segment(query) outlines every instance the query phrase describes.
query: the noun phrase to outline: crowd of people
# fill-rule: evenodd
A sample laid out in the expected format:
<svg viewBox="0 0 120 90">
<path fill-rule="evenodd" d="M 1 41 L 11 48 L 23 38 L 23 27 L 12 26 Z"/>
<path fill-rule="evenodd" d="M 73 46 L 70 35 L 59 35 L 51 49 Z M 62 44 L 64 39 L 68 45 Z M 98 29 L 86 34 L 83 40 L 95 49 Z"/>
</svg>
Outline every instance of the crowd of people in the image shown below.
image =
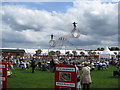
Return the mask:
<svg viewBox="0 0 120 90">
<path fill-rule="evenodd" d="M 2 60 L 2 62 L 6 62 L 7 63 L 8 71 L 15 68 L 13 67 L 16 66 L 24 70 L 29 70 L 27 69 L 32 68 L 32 73 L 35 73 L 35 68 L 38 67 L 39 69 L 39 70 L 43 71 L 47 71 L 53 73 L 55 72 L 55 65 L 58 64 L 73 65 L 77 66 L 76 67 L 77 73 L 76 71 L 77 75 L 77 86 L 78 90 L 79 90 L 79 87 L 80 89 L 82 84 L 83 90 L 88 90 L 89 88 L 89 86 L 92 82 L 90 72 L 94 70 L 107 70 L 109 68 L 109 64 L 113 65 L 119 68 L 120 71 L 120 61 L 116 60 L 100 59 L 99 60 L 95 59 L 82 61 L 78 60 L 74 60 L 70 58 L 71 59 L 63 57 L 61 58 L 63 59 L 56 57 L 52 57 L 48 59 L 50 60 L 46 60 L 42 58 L 34 58 L 34 57 L 30 59 L 31 58 L 25 58 L 21 57 L 17 58 L 18 57 L 11 58 L 7 57 L 3 57 Z M 80 76 L 80 73 L 82 73 L 82 76 Z"/>
</svg>

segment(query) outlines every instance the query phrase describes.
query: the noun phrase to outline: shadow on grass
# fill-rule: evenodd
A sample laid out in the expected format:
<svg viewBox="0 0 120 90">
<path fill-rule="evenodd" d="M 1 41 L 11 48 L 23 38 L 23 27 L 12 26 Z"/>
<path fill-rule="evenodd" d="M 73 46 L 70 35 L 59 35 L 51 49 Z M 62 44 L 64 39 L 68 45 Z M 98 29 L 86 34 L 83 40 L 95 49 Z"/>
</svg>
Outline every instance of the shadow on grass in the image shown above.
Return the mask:
<svg viewBox="0 0 120 90">
<path fill-rule="evenodd" d="M 26 69 L 22 69 L 20 68 L 15 70 L 19 70 L 24 71 Z"/>
<path fill-rule="evenodd" d="M 111 76 L 108 78 L 120 79 L 120 76 Z"/>
</svg>

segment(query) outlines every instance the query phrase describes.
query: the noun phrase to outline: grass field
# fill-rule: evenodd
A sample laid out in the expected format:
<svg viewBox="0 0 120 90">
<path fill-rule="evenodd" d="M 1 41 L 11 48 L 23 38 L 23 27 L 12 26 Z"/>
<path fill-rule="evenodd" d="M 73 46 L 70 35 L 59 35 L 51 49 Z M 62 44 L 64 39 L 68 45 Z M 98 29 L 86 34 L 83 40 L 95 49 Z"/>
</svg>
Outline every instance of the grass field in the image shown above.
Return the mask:
<svg viewBox="0 0 120 90">
<path fill-rule="evenodd" d="M 42 71 L 40 71 L 37 67 L 35 73 L 31 73 L 31 68 L 28 70 L 21 70 L 21 68 L 15 67 L 14 71 L 13 69 L 12 72 L 13 70 L 13 74 L 8 80 L 8 88 L 54 88 L 54 73 L 52 73 L 45 71 L 46 72 Z M 112 75 L 113 70 L 118 70 L 113 66 L 109 66 L 109 69 L 107 70 L 99 70 L 101 71 L 96 70 L 91 72 L 92 80 L 93 82 L 90 87 L 93 88 L 118 88 L 119 85 L 117 84 L 119 83 L 118 80 L 119 82 L 118 78 L 114 78 Z"/>
</svg>

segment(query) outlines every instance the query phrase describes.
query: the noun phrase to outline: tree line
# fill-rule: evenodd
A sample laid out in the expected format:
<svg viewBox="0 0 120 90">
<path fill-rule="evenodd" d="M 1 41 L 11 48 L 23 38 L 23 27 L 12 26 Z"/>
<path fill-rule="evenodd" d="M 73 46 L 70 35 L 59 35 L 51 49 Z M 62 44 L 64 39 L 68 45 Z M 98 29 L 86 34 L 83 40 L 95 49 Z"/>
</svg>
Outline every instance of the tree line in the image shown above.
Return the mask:
<svg viewBox="0 0 120 90">
<path fill-rule="evenodd" d="M 77 54 L 80 54 L 80 56 L 85 56 L 85 53 L 82 51 L 78 53 L 77 51 L 73 50 L 71 55 L 70 51 L 66 51 L 65 54 L 68 56 L 77 56 Z M 59 51 L 49 51 L 48 54 L 50 56 L 55 55 L 60 56 L 61 54 L 61 52 Z M 40 56 L 42 52 L 42 51 L 43 50 L 39 49 L 37 51 L 36 49 L 36 54 L 34 55 L 39 56 Z M 91 57 L 92 54 L 92 56 L 96 55 L 96 52 L 92 51 L 94 52 L 90 51 L 88 51 L 88 53 Z"/>
<path fill-rule="evenodd" d="M 109 50 L 112 51 L 119 51 L 120 49 L 119 47 L 109 47 Z M 103 51 L 104 50 L 103 46 L 102 48 L 97 48 L 97 50 Z"/>
</svg>

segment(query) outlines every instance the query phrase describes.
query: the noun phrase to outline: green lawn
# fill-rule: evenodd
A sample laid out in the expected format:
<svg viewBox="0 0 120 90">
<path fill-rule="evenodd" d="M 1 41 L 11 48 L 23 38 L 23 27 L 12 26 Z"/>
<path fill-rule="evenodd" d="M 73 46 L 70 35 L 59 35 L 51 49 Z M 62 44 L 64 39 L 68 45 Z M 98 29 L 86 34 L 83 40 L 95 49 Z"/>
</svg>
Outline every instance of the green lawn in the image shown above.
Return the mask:
<svg viewBox="0 0 120 90">
<path fill-rule="evenodd" d="M 115 68 L 117 67 L 111 66 L 110 65 L 108 70 L 99 70 L 101 71 L 96 70 L 91 72 L 92 79 L 93 83 L 91 84 L 91 88 L 118 88 L 118 79 L 120 78 L 117 78 L 113 77 L 113 71 L 118 69 Z"/>
<path fill-rule="evenodd" d="M 54 73 L 51 73 L 46 71 L 44 72 L 45 71 L 40 71 L 37 67 L 35 73 L 31 73 L 31 69 L 27 70 L 21 70 L 21 69 L 17 67 L 16 66 L 14 70 L 11 71 L 13 71 L 13 75 L 8 79 L 8 88 L 54 88 Z M 110 66 L 108 70 L 103 70 L 105 71 L 101 70 L 101 71 L 96 70 L 91 72 L 92 80 L 93 82 L 90 87 L 93 88 L 118 88 L 118 78 L 114 78 L 112 75 L 113 70 L 117 70 L 114 66 Z"/>
</svg>

